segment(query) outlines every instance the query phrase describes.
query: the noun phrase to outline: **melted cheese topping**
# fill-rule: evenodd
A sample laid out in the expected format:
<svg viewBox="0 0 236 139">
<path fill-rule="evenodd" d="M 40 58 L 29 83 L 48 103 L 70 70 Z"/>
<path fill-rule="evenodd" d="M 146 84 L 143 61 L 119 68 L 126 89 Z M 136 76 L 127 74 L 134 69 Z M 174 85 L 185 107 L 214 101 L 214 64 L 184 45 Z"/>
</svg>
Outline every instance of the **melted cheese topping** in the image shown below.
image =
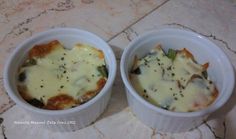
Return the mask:
<svg viewBox="0 0 236 139">
<path fill-rule="evenodd" d="M 101 67 L 105 67 L 105 63 L 104 58 L 102 51 L 87 45 L 83 44 L 78 44 L 70 50 L 64 48 L 60 43 L 56 43 L 54 49 L 49 53 L 43 56 L 31 56 L 33 61 L 33 65 L 24 64 L 20 69 L 19 76 L 19 80 L 22 73 L 25 74 L 25 79 L 21 80 L 18 84 L 20 92 L 26 100 L 30 100 L 35 99 L 41 101 L 46 109 L 64 109 L 76 106 L 87 101 L 97 94 L 106 82 L 107 77 L 102 75 L 98 68 Z M 24 63 L 30 62 L 29 60 Z M 22 87 L 24 89 L 22 92 Z"/>
<path fill-rule="evenodd" d="M 160 46 L 151 51 L 148 55 L 140 59 L 135 61 L 133 69 L 130 74 L 131 82 L 138 93 L 151 103 L 165 109 L 173 111 L 184 112 L 196 111 L 205 108 L 215 100 L 218 93 L 216 88 L 212 82 L 203 75 L 206 69 L 207 63 L 203 65 L 197 64 L 190 53 L 185 49 L 177 52 L 174 60 L 167 57 L 163 51 Z"/>
</svg>

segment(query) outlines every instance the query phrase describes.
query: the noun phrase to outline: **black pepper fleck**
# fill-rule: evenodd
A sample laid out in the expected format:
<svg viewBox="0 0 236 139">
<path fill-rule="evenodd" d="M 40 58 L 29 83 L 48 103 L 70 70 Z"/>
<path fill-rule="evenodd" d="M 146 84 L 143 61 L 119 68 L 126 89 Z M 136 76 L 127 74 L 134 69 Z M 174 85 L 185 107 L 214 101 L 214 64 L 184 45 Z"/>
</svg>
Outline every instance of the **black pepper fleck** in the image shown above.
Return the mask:
<svg viewBox="0 0 236 139">
<path fill-rule="evenodd" d="M 61 60 L 64 60 L 64 57 L 62 57 Z"/>
<path fill-rule="evenodd" d="M 61 85 L 60 88 L 63 88 L 65 86 Z"/>
<path fill-rule="evenodd" d="M 171 66 L 170 65 L 167 69 L 167 70 L 171 70 Z"/>
</svg>

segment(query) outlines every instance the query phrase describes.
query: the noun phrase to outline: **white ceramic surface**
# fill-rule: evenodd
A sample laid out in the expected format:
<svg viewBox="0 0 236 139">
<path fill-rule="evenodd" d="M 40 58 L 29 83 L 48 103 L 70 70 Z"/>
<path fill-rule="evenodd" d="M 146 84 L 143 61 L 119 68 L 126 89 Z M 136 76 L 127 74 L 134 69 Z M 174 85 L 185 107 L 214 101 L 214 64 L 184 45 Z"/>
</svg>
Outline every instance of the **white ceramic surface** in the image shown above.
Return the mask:
<svg viewBox="0 0 236 139">
<path fill-rule="evenodd" d="M 198 34 L 188 31 L 177 29 L 170 28 L 166 29 L 163 29 L 156 31 L 149 32 L 133 40 L 125 50 L 122 56 L 120 65 L 122 78 L 126 87 L 126 92 L 128 100 L 129 105 L 136 116 L 147 125 L 153 128 L 161 131 L 174 132 L 180 132 L 187 131 L 193 128 L 198 126 L 213 112 L 217 110 L 227 102 L 231 95 L 233 91 L 235 82 L 235 78 L 233 68 L 227 57 L 221 49 L 204 37 Z M 208 75 L 213 81 L 216 85 L 219 91 L 219 95 L 215 102 L 207 108 L 200 111 L 184 113 L 167 111 L 157 107 L 144 100 L 141 96 L 139 96 L 131 85 L 128 77 L 130 69 L 133 63 L 134 57 L 136 55 L 139 57 L 141 57 L 148 53 L 150 49 L 157 45 L 159 43 L 163 46 L 164 50 L 168 50 L 170 48 L 178 49 L 187 48 L 194 56 L 197 62 L 202 63 L 209 62 Z"/>
<path fill-rule="evenodd" d="M 6 64 L 4 71 L 4 85 L 7 92 L 11 99 L 15 101 L 15 103 L 27 110 L 31 115 L 33 121 L 38 122 L 42 122 L 41 126 L 42 125 L 48 127 L 53 130 L 58 131 L 71 131 L 79 129 L 84 127 L 95 121 L 102 113 L 105 109 L 109 100 L 111 93 L 111 89 L 115 78 L 116 70 L 116 60 L 113 52 L 106 42 L 105 42 L 97 36 L 93 34 L 86 31 L 81 30 L 72 28 L 60 28 L 58 29 L 54 29 L 44 32 L 38 34 L 30 38 L 19 45 L 12 54 Z M 40 109 L 30 105 L 21 98 L 16 88 L 16 76 L 18 68 L 24 59 L 25 59 L 28 52 L 35 44 L 39 44 L 46 43 L 53 40 L 58 40 L 67 48 L 71 48 L 77 43 L 84 43 L 89 44 L 103 51 L 105 56 L 105 59 L 109 74 L 107 82 L 103 88 L 98 95 L 97 95 L 89 101 L 84 104 L 71 109 L 63 110 L 48 110 Z"/>
</svg>

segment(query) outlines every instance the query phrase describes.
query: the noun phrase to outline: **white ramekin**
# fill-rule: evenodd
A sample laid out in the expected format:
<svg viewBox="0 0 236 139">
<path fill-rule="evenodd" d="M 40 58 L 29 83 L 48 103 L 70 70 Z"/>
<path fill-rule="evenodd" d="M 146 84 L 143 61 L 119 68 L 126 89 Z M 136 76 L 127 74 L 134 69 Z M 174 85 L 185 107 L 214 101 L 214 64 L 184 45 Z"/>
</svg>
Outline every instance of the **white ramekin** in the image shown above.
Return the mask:
<svg viewBox="0 0 236 139">
<path fill-rule="evenodd" d="M 187 131 L 191 129 L 200 125 L 213 112 L 217 110 L 223 106 L 227 102 L 231 95 L 234 89 L 235 80 L 234 71 L 232 66 L 229 60 L 222 50 L 214 44 L 204 37 L 198 34 L 188 31 L 177 29 L 171 28 L 167 28 L 156 31 L 149 32 L 139 37 L 132 41 L 129 45 L 124 51 L 122 56 L 120 65 L 121 71 L 121 75 L 126 88 L 126 94 L 128 99 L 128 103 L 131 108 L 133 112 L 142 122 L 151 127 L 157 130 L 167 132 L 182 132 Z M 211 105 L 205 109 L 199 111 L 193 112 L 184 112 L 186 113 L 168 111 L 155 106 L 148 102 L 143 99 L 135 90 L 132 86 L 129 79 L 129 72 L 133 63 L 134 57 L 136 55 L 139 57 L 141 57 L 148 53 L 150 49 L 157 45 L 159 42 L 166 51 L 170 48 L 179 49 L 186 48 L 193 54 L 195 58 L 199 63 L 203 63 L 208 62 L 210 63 L 208 71 L 209 77 L 213 80 L 217 87 L 219 91 L 219 95 L 215 102 Z"/>
<path fill-rule="evenodd" d="M 105 109 L 108 103 L 111 93 L 112 86 L 115 78 L 116 70 L 116 61 L 115 56 L 112 50 L 107 43 L 97 36 L 89 32 L 77 29 L 71 28 L 57 28 L 59 29 L 54 29 L 44 32 L 38 34 L 30 38 L 19 45 L 17 47 L 10 57 L 5 66 L 4 73 L 4 85 L 7 92 L 11 99 L 17 104 L 26 110 L 31 114 L 32 120 L 39 122 L 43 122 L 46 124 L 41 124 L 52 130 L 57 131 L 73 131 L 84 127 L 95 121 Z M 53 40 L 59 40 L 64 46 L 68 48 L 72 48 L 76 43 L 84 43 L 89 44 L 103 51 L 105 56 L 105 59 L 107 66 L 109 74 L 108 79 L 105 85 L 98 95 L 97 95 L 89 101 L 84 104 L 71 109 L 63 110 L 46 110 L 34 107 L 26 102 L 22 98 L 19 94 L 16 87 L 17 71 L 20 65 L 26 57 L 28 52 L 35 44 L 39 44 L 46 43 Z"/>
</svg>

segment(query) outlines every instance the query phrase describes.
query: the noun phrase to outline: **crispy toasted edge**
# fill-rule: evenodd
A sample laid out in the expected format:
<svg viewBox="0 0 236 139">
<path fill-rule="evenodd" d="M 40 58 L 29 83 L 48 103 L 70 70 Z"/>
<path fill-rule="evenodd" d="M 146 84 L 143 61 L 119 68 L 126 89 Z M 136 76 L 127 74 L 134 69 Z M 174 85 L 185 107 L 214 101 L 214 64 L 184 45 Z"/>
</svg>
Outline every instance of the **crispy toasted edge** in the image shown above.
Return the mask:
<svg viewBox="0 0 236 139">
<path fill-rule="evenodd" d="M 30 50 L 28 54 L 29 58 L 30 59 L 34 57 L 43 57 L 48 54 L 52 51 L 62 45 L 60 43 L 58 40 L 54 40 L 50 42 L 49 43 L 36 45 L 32 48 Z"/>
<path fill-rule="evenodd" d="M 157 44 L 154 48 L 154 50 L 159 50 L 157 51 L 162 50 L 163 52 L 162 45 L 161 44 Z"/>
<path fill-rule="evenodd" d="M 80 104 L 82 104 L 88 101 L 98 94 L 102 89 L 105 85 L 107 80 L 104 78 L 100 78 L 97 82 L 97 88 L 95 90 L 89 91 L 82 95 L 78 100 Z"/>
<path fill-rule="evenodd" d="M 206 105 L 201 105 L 197 103 L 194 103 L 192 108 L 191 108 L 186 112 L 191 112 L 198 111 L 204 109 L 208 107 L 213 103 L 214 103 L 217 98 L 219 94 L 218 90 L 214 84 L 214 89 L 211 93 L 211 97 L 210 95 L 211 99 Z"/>
<path fill-rule="evenodd" d="M 207 70 L 209 66 L 209 62 L 206 62 L 206 63 L 202 65 L 203 71 L 206 71 Z"/>
<path fill-rule="evenodd" d="M 43 108 L 45 109 L 54 110 L 60 110 L 70 108 L 73 106 L 77 105 L 77 101 L 71 96 L 65 93 L 59 93 L 59 94 L 48 99 L 47 103 L 46 104 Z"/>
<path fill-rule="evenodd" d="M 183 53 L 187 58 L 191 58 L 194 62 L 195 60 L 193 54 L 185 48 L 183 48 L 183 49 L 178 51 L 179 53 Z"/>
<path fill-rule="evenodd" d="M 74 106 L 77 106 L 85 103 L 90 100 L 99 93 L 106 83 L 106 79 L 104 78 L 100 78 L 97 82 L 97 88 L 95 90 L 89 91 L 84 94 L 77 100 L 70 96 L 65 93 L 60 93 L 59 95 L 49 98 L 44 108 L 44 109 L 55 110 L 60 110 L 70 108 Z M 61 102 L 59 103 L 58 103 L 60 100 Z M 62 101 L 61 100 L 65 99 Z"/>
<path fill-rule="evenodd" d="M 208 106 L 212 104 L 214 101 L 215 103 L 215 101 L 217 98 L 219 94 L 219 92 L 215 84 L 214 85 L 214 89 L 212 93 L 211 91 L 212 102 L 211 100 L 208 104 Z"/>
<path fill-rule="evenodd" d="M 193 55 L 190 51 L 185 48 L 181 49 L 183 50 L 179 50 L 178 49 L 177 54 L 179 53 L 183 53 L 186 57 L 191 59 L 194 63 L 198 64 L 195 59 Z M 202 69 L 202 72 L 207 70 L 210 64 L 208 63 L 210 62 L 207 62 L 201 65 Z"/>
</svg>

